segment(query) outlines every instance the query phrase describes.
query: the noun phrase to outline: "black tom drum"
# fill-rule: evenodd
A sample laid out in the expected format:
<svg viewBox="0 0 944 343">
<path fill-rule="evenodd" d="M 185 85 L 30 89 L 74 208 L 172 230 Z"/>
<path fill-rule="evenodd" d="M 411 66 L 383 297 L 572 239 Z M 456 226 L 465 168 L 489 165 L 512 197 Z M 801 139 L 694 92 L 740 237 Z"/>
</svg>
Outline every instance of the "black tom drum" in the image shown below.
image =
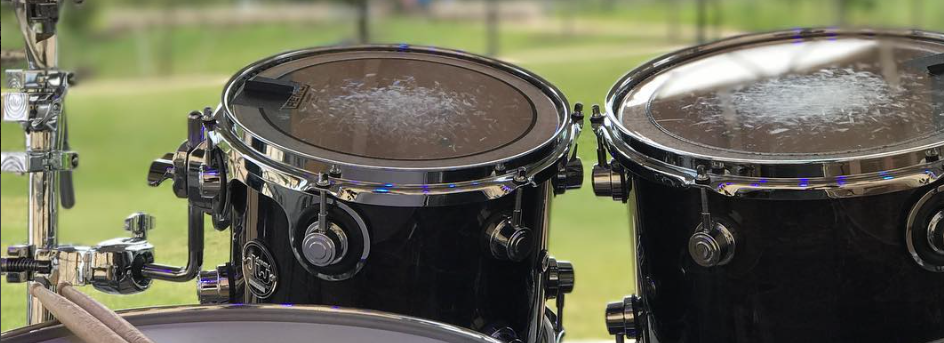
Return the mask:
<svg viewBox="0 0 944 343">
<path fill-rule="evenodd" d="M 216 228 L 232 230 L 231 262 L 200 274 L 199 294 L 203 303 L 238 303 L 319 304 L 376 310 L 428 319 L 479 331 L 504 341 L 536 342 L 557 339 L 564 333 L 559 316 L 544 306 L 548 299 L 560 299 L 573 288 L 573 266 L 548 255 L 548 213 L 553 195 L 581 186 L 581 163 L 571 152 L 581 129 L 581 111 L 572 113 L 560 92 L 541 78 L 510 64 L 461 52 L 401 45 L 326 48 L 295 51 L 262 60 L 240 71 L 227 85 L 218 111 L 190 115 L 190 137 L 179 152 L 152 167 L 155 182 L 172 177 L 179 196 L 189 198 L 195 223 L 202 223 L 202 212 L 211 213 Z"/>
<path fill-rule="evenodd" d="M 808 29 L 741 36 L 676 52 L 646 64 L 622 78 L 607 97 L 606 115 L 594 116 L 602 156 L 611 156 L 613 161 L 601 160 L 594 169 L 594 191 L 626 202 L 634 213 L 638 294 L 607 307 L 607 324 L 611 333 L 647 342 L 905 342 L 922 343 L 944 339 L 944 179 L 944 78 L 935 72 L 944 61 L 944 34 L 915 31 L 872 31 Z"/>
</svg>

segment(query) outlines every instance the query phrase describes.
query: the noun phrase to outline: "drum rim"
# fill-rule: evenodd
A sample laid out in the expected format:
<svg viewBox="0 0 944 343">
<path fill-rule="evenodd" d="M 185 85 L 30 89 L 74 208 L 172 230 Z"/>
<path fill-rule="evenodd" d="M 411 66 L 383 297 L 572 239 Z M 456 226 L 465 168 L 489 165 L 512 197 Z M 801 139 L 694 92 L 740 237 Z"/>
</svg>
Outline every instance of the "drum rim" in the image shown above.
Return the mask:
<svg viewBox="0 0 944 343">
<path fill-rule="evenodd" d="M 299 317 L 306 320 L 280 321 L 285 322 L 337 325 L 340 319 L 371 320 L 397 322 L 397 327 L 405 330 L 393 330 L 389 327 L 377 328 L 360 325 L 349 325 L 353 327 L 362 327 L 388 331 L 393 331 L 409 335 L 422 336 L 418 333 L 440 333 L 440 336 L 424 335 L 428 338 L 448 337 L 464 342 L 491 343 L 500 343 L 498 340 L 468 329 L 434 321 L 386 312 L 330 306 L 306 306 L 286 304 L 234 304 L 230 305 L 199 305 L 165 306 L 117 311 L 123 318 L 136 325 L 161 325 L 177 323 L 221 322 L 260 321 L 259 316 L 268 316 L 273 319 L 292 314 L 305 314 Z M 66 337 L 72 334 L 57 321 L 51 321 L 2 332 L 0 336 L 3 340 L 22 338 L 32 335 L 45 335 L 41 339 L 50 339 Z M 246 317 L 242 320 L 233 317 L 236 312 Z M 219 313 L 223 316 L 212 316 Z"/>
<path fill-rule="evenodd" d="M 741 35 L 668 53 L 643 64 L 624 75 L 611 88 L 605 99 L 606 109 L 605 122 L 598 131 L 598 135 L 614 157 L 631 170 L 660 182 L 675 186 L 706 186 L 721 194 L 732 196 L 767 197 L 785 195 L 790 198 L 853 197 L 914 188 L 933 183 L 944 175 L 944 162 L 929 160 L 930 155 L 944 156 L 944 142 L 895 151 L 840 158 L 816 158 L 812 153 L 807 159 L 756 159 L 709 156 L 663 145 L 641 136 L 626 128 L 617 116 L 623 100 L 633 88 L 664 71 L 705 55 L 740 47 L 787 40 L 840 36 L 893 37 L 944 44 L 944 33 L 918 30 L 807 28 Z M 699 165 L 705 168 L 704 177 L 697 181 Z"/>
<path fill-rule="evenodd" d="M 571 117 L 570 105 L 559 89 L 539 76 L 509 63 L 461 51 L 432 47 L 404 45 L 355 45 L 302 49 L 269 57 L 251 64 L 238 72 L 228 81 L 222 96 L 222 103 L 215 115 L 220 126 L 208 135 L 228 152 L 235 152 L 270 172 L 274 172 L 277 176 L 255 175 L 270 182 L 298 191 L 314 191 L 318 174 L 325 174 L 330 181 L 329 192 L 343 200 L 366 204 L 423 206 L 453 204 L 494 199 L 508 194 L 524 184 L 543 182 L 556 173 L 550 171 L 570 152 L 580 130 Z M 556 106 L 560 124 L 553 134 L 537 146 L 518 154 L 495 160 L 473 164 L 444 167 L 384 167 L 359 165 L 308 155 L 282 147 L 254 133 L 239 123 L 233 114 L 231 101 L 239 84 L 254 73 L 271 65 L 319 54 L 373 51 L 405 51 L 460 59 L 498 69 L 535 86 Z M 391 195 L 405 195 L 415 198 L 410 200 L 391 200 Z M 514 182 L 515 176 L 522 174 L 526 177 L 527 182 Z M 427 183 L 416 183 L 420 179 Z"/>
</svg>

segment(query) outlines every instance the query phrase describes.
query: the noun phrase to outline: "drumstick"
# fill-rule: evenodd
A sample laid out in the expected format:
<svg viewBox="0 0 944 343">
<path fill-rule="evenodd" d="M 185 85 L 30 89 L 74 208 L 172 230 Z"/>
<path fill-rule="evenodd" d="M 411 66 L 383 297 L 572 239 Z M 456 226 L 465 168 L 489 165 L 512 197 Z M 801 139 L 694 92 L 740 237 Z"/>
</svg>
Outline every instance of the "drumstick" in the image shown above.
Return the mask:
<svg viewBox="0 0 944 343">
<path fill-rule="evenodd" d="M 68 283 L 60 283 L 58 287 L 59 293 L 67 299 L 71 301 L 89 313 L 124 339 L 130 343 L 155 343 L 140 331 L 116 313 L 87 295 L 77 290 Z"/>
<path fill-rule="evenodd" d="M 89 313 L 67 299 L 47 289 L 38 283 L 34 283 L 30 288 L 30 293 L 40 301 L 46 309 L 50 312 L 67 328 L 77 337 L 85 342 L 92 343 L 129 343 L 116 333 L 99 321 Z"/>
</svg>

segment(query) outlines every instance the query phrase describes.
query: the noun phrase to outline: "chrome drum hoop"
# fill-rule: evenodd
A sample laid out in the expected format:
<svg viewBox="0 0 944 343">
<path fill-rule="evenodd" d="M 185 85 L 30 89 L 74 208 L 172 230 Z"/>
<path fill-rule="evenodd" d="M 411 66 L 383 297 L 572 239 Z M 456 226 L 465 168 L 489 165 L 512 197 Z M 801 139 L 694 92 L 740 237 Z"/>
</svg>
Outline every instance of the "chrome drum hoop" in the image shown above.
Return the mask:
<svg viewBox="0 0 944 343">
<path fill-rule="evenodd" d="M 396 314 L 365 310 L 320 306 L 266 305 L 204 305 L 176 306 L 136 309 L 119 311 L 120 315 L 135 326 L 148 326 L 210 322 L 239 322 L 244 321 L 265 322 L 322 324 L 386 330 L 453 342 L 474 343 L 500 343 L 499 341 L 473 331 L 437 322 Z M 4 332 L 0 337 L 5 342 L 33 342 L 37 338 L 43 341 L 72 335 L 58 322 L 52 321 Z M 273 338 L 277 341 L 278 336 L 273 333 Z"/>
<path fill-rule="evenodd" d="M 606 98 L 605 122 L 600 126 L 598 134 L 609 153 L 625 167 L 642 177 L 676 187 L 702 187 L 727 196 L 766 199 L 814 199 L 855 197 L 889 193 L 926 186 L 940 180 L 944 174 L 944 142 L 896 152 L 841 159 L 772 160 L 763 162 L 747 159 L 725 159 L 678 150 L 659 144 L 630 132 L 619 124 L 617 114 L 623 98 L 630 90 L 651 76 L 681 63 L 710 53 L 747 45 L 790 39 L 824 37 L 843 35 L 903 37 L 944 43 L 944 34 L 917 30 L 881 30 L 806 29 L 743 35 L 721 40 L 717 42 L 676 51 L 653 60 L 623 76 L 611 89 Z M 698 167 L 706 168 L 709 182 L 696 182 Z"/>
<path fill-rule="evenodd" d="M 338 200 L 372 205 L 414 207 L 446 206 L 497 199 L 512 193 L 519 187 L 539 184 L 547 181 L 556 174 L 558 163 L 569 155 L 580 127 L 570 124 L 568 119 L 567 129 L 551 144 L 519 158 L 513 163 L 522 163 L 526 182 L 516 180 L 519 168 L 499 175 L 494 165 L 467 168 L 461 173 L 491 175 L 487 178 L 443 183 L 418 184 L 393 182 L 389 180 L 444 180 L 457 179 L 452 174 L 458 171 L 394 170 L 385 170 L 362 168 L 354 166 L 342 166 L 342 178 L 332 177 L 330 171 L 338 165 L 286 152 L 255 137 L 247 136 L 245 141 L 239 139 L 228 130 L 228 120 L 224 120 L 217 130 L 209 133 L 209 137 L 225 156 L 228 180 L 238 180 L 265 194 L 271 193 L 259 188 L 259 181 L 280 186 L 286 189 L 301 192 L 315 192 L 318 175 L 317 171 L 329 175 L 330 185 L 326 191 Z"/>
<path fill-rule="evenodd" d="M 230 100 L 236 92 L 235 85 L 267 66 L 319 54 L 349 51 L 398 51 L 404 47 L 393 45 L 374 45 L 370 46 L 335 47 L 299 50 L 278 55 L 255 63 L 237 73 L 228 83 L 216 115 L 218 127 L 208 135 L 226 154 L 230 163 L 251 162 L 260 169 L 260 179 L 297 191 L 311 191 L 319 174 L 326 174 L 331 182 L 327 192 L 343 201 L 375 205 L 398 206 L 440 206 L 482 201 L 500 198 L 527 184 L 540 184 L 558 172 L 554 168 L 575 146 L 581 128 L 572 119 L 568 102 L 558 89 L 538 76 L 513 65 L 481 56 L 456 51 L 426 47 L 408 47 L 415 51 L 474 61 L 509 73 L 538 87 L 557 107 L 560 125 L 551 138 L 527 152 L 483 164 L 458 166 L 443 169 L 421 168 L 390 168 L 368 167 L 311 156 L 286 149 L 255 135 L 230 115 Z M 245 181 L 249 171 L 239 171 L 228 174 L 230 178 Z"/>
<path fill-rule="evenodd" d="M 623 139 L 612 137 L 622 135 L 612 124 L 611 118 L 607 118 L 600 130 L 604 145 L 616 160 L 635 174 L 653 181 L 676 187 L 702 187 L 722 195 L 762 199 L 790 199 L 805 200 L 855 197 L 881 194 L 917 188 L 931 184 L 941 179 L 944 174 L 944 160 L 888 172 L 881 171 L 858 175 L 834 175 L 823 177 L 797 178 L 780 178 L 748 175 L 744 176 L 729 173 L 719 174 L 710 174 L 710 182 L 702 184 L 696 181 L 697 177 L 696 167 L 700 165 L 709 166 L 717 160 L 704 156 L 693 157 L 676 155 L 672 156 L 677 163 L 669 163 L 642 153 L 632 144 Z M 741 168 L 748 170 L 766 170 L 769 165 L 741 161 L 737 164 L 724 163 L 726 167 Z M 849 165 L 858 161 L 836 161 L 832 170 L 848 170 Z M 935 148 L 944 154 L 944 148 Z M 808 166 L 804 164 L 797 164 L 801 167 Z M 781 163 L 776 167 L 784 167 Z"/>
</svg>

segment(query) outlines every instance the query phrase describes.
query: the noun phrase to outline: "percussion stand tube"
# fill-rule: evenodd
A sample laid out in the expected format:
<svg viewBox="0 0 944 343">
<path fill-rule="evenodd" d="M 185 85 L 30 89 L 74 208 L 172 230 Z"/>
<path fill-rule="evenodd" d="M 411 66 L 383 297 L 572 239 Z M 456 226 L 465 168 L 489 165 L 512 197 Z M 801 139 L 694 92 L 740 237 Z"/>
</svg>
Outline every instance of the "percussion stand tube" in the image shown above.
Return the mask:
<svg viewBox="0 0 944 343">
<path fill-rule="evenodd" d="M 4 96 L 5 104 L 3 120 L 21 123 L 26 133 L 26 153 L 3 154 L 3 171 L 29 174 L 28 199 L 28 246 L 11 247 L 10 251 L 18 258 L 4 260 L 4 273 L 10 269 L 20 269 L 11 281 L 26 281 L 29 288 L 37 285 L 32 280 L 32 273 L 39 270 L 49 272 L 53 278 L 58 276 L 51 263 L 36 260 L 36 252 L 58 249 L 59 178 L 61 170 L 71 169 L 77 161 L 76 156 L 67 157 L 66 164 L 62 164 L 64 154 L 62 150 L 64 144 L 59 125 L 64 121 L 62 106 L 68 86 L 69 74 L 58 71 L 57 37 L 56 28 L 61 3 L 54 0 L 11 0 L 25 42 L 28 70 L 9 70 L 10 86 L 19 92 Z M 27 316 L 29 325 L 53 319 L 48 310 L 28 292 Z M 12 98 L 18 98 L 20 106 L 10 106 Z M 55 285 L 49 284 L 48 289 L 55 291 Z"/>
</svg>

